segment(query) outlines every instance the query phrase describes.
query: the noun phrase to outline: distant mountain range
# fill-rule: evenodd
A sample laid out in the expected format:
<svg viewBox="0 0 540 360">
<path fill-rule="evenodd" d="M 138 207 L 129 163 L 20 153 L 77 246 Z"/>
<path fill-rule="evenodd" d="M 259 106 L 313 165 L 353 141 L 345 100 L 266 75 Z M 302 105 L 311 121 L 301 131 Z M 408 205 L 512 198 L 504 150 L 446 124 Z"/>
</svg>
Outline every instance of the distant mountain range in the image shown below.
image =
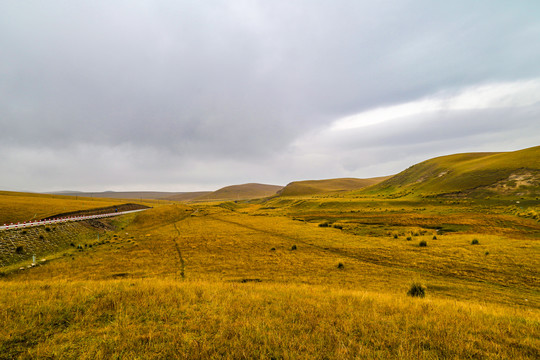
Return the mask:
<svg viewBox="0 0 540 360">
<path fill-rule="evenodd" d="M 129 199 L 142 199 L 149 200 L 147 199 L 164 200 L 189 201 L 203 195 L 211 193 L 211 191 L 189 192 L 168 192 L 146 191 L 114 192 L 116 191 L 94 192 L 64 191 L 52 193 L 50 194 L 72 196 L 87 197 L 106 198 Z"/>
</svg>

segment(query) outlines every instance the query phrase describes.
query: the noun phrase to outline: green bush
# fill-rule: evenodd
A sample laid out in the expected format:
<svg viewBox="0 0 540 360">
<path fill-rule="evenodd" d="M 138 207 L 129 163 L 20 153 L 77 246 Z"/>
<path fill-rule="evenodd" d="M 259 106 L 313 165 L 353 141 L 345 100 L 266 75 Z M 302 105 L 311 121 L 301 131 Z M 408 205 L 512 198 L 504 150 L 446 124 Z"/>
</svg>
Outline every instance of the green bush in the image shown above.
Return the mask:
<svg viewBox="0 0 540 360">
<path fill-rule="evenodd" d="M 408 296 L 415 297 L 425 297 L 425 289 L 420 283 L 416 282 L 412 283 L 410 288 L 407 293 Z"/>
</svg>

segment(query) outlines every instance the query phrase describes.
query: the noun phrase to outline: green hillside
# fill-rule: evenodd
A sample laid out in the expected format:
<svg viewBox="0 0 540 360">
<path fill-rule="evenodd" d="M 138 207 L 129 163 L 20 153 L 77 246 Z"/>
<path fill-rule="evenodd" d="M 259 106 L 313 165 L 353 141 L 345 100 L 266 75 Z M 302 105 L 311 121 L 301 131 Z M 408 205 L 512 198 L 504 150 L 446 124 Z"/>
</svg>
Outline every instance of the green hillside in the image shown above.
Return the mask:
<svg viewBox="0 0 540 360">
<path fill-rule="evenodd" d="M 365 179 L 351 178 L 343 178 L 319 180 L 315 180 L 297 181 L 289 183 L 286 187 L 279 191 L 279 195 L 284 196 L 294 196 L 311 195 L 330 192 L 356 190 L 361 189 L 378 183 L 389 178 L 390 177 L 378 177 L 374 178 Z"/>
<path fill-rule="evenodd" d="M 399 197 L 408 195 L 419 196 L 474 197 L 518 197 L 535 198 L 540 196 L 540 146 L 517 151 L 496 153 L 469 153 L 444 156 L 431 159 L 415 165 L 377 185 L 368 189 L 363 193 L 374 194 L 378 193 L 393 197 Z"/>
</svg>

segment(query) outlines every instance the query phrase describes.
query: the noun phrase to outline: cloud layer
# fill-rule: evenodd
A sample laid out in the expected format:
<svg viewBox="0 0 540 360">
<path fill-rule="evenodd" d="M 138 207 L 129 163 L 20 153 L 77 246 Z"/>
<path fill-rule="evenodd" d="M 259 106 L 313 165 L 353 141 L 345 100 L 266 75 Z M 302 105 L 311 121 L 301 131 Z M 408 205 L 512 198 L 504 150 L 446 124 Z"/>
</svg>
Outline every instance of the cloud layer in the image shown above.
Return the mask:
<svg viewBox="0 0 540 360">
<path fill-rule="evenodd" d="M 511 150 L 538 145 L 540 49 L 536 44 L 540 34 L 536 2 L 512 4 L 503 1 L 434 3 L 430 1 L 388 1 L 383 3 L 351 1 L 149 1 L 54 1 L 7 2 L 0 5 L 0 167 L 0 188 L 23 190 L 196 190 L 252 181 L 283 184 L 298 179 L 350 176 L 367 177 L 395 173 L 418 161 L 441 154 L 468 151 Z"/>
</svg>

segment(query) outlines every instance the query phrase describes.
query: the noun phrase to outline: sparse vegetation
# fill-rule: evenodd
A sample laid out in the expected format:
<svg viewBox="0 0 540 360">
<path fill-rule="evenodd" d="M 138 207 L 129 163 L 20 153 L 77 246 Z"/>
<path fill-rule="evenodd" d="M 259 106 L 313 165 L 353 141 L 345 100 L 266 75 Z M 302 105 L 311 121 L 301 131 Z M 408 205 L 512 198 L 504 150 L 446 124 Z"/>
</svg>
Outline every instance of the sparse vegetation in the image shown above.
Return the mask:
<svg viewBox="0 0 540 360">
<path fill-rule="evenodd" d="M 413 283 L 412 283 L 407 293 L 408 296 L 415 297 L 421 297 L 421 298 L 425 297 L 425 289 L 420 283 L 416 282 L 415 282 Z"/>
<path fill-rule="evenodd" d="M 102 228 L 100 240 L 77 237 L 66 240 L 64 248 L 41 265 L 29 268 L 28 261 L 1 268 L 0 287 L 0 358 L 407 358 L 449 358 L 538 359 L 540 344 L 540 307 L 537 236 L 540 225 L 530 214 L 528 199 L 522 199 L 518 210 L 514 199 L 470 200 L 466 198 L 417 197 L 414 189 L 402 197 L 388 198 L 393 189 L 370 196 L 368 190 L 296 197 L 277 196 L 270 199 L 225 204 L 163 205 L 147 211 L 118 218 L 106 232 Z M 21 246 L 20 257 L 10 244 L 9 253 L 18 259 L 35 250 Z M 63 230 L 60 224 L 45 236 L 44 244 Z M 425 243 L 431 238 L 438 241 L 425 250 L 413 245 Z M 33 242 L 39 232 L 28 231 Z M 473 238 L 483 246 L 471 248 Z M 33 205 L 17 213 L 29 214 Z M 339 226 L 342 231 L 324 229 Z M 410 278 L 423 281 L 410 284 Z M 416 242 L 394 241 L 398 238 Z M 0 210 L 11 206 L 0 204 Z"/>
</svg>

